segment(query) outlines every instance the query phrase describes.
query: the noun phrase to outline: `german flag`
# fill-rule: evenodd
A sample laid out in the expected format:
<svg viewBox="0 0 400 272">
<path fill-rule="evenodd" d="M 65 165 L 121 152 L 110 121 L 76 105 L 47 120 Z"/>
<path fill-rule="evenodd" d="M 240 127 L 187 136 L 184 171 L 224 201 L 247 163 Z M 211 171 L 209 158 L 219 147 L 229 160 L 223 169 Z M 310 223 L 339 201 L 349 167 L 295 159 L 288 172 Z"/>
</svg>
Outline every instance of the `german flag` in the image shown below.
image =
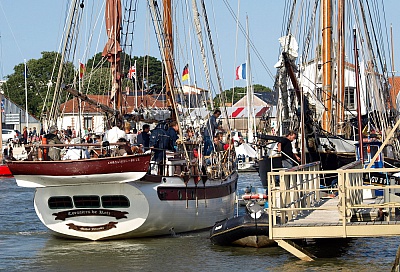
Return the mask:
<svg viewBox="0 0 400 272">
<path fill-rule="evenodd" d="M 189 75 L 188 64 L 184 67 L 182 75 L 182 81 L 185 81 L 189 79 Z"/>
<path fill-rule="evenodd" d="M 82 63 L 80 63 L 79 72 L 80 79 L 81 77 L 82 79 L 85 72 L 86 69 L 84 64 Z"/>
</svg>

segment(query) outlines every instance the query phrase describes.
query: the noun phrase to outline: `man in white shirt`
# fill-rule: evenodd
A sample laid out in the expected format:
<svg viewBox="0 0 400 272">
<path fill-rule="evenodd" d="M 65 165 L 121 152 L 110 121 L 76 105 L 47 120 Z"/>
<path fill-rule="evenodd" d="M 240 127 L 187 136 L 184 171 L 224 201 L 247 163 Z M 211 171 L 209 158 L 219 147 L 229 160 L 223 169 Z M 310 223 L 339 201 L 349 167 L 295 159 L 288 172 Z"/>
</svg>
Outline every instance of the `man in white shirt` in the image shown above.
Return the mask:
<svg viewBox="0 0 400 272">
<path fill-rule="evenodd" d="M 89 159 L 90 157 L 90 155 L 87 149 L 80 147 L 70 147 L 67 152 L 63 157 L 63 160 L 74 160 L 85 159 Z"/>
<path fill-rule="evenodd" d="M 126 138 L 126 133 L 117 126 L 113 126 L 112 128 L 106 131 L 104 136 L 103 141 L 107 141 L 110 143 L 114 143 L 118 142 L 118 139 L 122 138 Z"/>
<path fill-rule="evenodd" d="M 65 160 L 71 160 L 88 159 L 90 158 L 90 154 L 88 150 L 84 147 L 80 146 L 70 146 L 65 154 L 62 159 Z M 74 138 L 76 139 L 72 139 L 71 144 L 76 144 L 80 143 L 80 139 L 78 138 Z"/>
</svg>

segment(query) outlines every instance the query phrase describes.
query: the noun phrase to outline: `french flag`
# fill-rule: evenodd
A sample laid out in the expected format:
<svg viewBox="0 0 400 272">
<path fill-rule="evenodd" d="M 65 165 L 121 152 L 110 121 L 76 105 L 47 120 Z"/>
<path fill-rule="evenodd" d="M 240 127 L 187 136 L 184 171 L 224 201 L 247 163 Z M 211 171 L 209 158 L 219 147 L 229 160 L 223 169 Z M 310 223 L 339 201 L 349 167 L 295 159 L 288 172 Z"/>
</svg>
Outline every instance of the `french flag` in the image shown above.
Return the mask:
<svg viewBox="0 0 400 272">
<path fill-rule="evenodd" d="M 245 63 L 241 65 L 236 68 L 236 80 L 242 79 L 246 79 L 246 63 Z"/>
</svg>

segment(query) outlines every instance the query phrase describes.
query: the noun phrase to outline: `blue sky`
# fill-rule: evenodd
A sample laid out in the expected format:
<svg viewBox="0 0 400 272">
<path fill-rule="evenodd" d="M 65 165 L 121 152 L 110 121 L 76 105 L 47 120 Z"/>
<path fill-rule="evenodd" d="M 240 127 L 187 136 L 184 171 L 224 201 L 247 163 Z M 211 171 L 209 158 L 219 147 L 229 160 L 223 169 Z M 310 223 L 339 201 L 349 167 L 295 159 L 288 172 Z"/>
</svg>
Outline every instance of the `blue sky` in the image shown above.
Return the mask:
<svg viewBox="0 0 400 272">
<path fill-rule="evenodd" d="M 23 63 L 24 59 L 41 58 L 41 51 L 58 51 L 67 5 L 70 0 L 0 0 L 0 78 L 12 73 L 15 65 Z M 253 42 L 269 69 L 274 76 L 276 70 L 273 66 L 277 62 L 279 51 L 278 39 L 281 33 L 283 16 L 284 0 L 242 0 L 240 4 L 240 21 L 245 26 L 245 16 L 249 16 L 250 35 Z M 206 0 L 210 19 L 214 21 L 214 11 L 218 38 L 213 40 L 219 52 L 221 60 L 224 89 L 229 88 L 234 84 L 242 86 L 246 83 L 234 81 L 234 67 L 246 61 L 245 50 L 245 40 L 242 34 L 239 35 L 237 53 L 235 58 L 235 47 L 236 25 L 223 0 Z M 383 0 L 386 6 L 387 25 L 393 24 L 394 39 L 395 47 L 400 48 L 400 22 L 398 13 L 400 6 L 400 0 Z M 252 63 L 253 83 L 257 83 L 272 87 L 273 80 L 252 52 Z M 134 55 L 145 55 L 145 51 L 143 43 L 138 42 Z M 400 50 L 395 50 L 395 63 L 400 66 Z M 227 0 L 235 12 L 237 12 L 237 1 Z M 149 54 L 158 56 L 158 48 L 154 47 Z M 85 0 L 86 4 L 91 1 L 100 1 L 98 0 Z M 139 14 L 145 14 L 142 8 Z"/>
</svg>

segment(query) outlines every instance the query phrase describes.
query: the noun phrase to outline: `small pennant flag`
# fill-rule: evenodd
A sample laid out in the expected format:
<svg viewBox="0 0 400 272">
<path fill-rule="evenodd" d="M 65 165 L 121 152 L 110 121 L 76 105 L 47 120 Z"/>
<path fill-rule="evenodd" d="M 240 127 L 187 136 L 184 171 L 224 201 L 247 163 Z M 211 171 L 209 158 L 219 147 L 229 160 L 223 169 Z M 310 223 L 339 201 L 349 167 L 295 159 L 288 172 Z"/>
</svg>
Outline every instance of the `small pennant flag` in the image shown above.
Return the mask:
<svg viewBox="0 0 400 272">
<path fill-rule="evenodd" d="M 246 65 L 245 63 L 241 65 L 236 68 L 236 80 L 242 79 L 246 79 Z"/>
<path fill-rule="evenodd" d="M 184 67 L 182 75 L 182 81 L 185 81 L 189 79 L 189 75 L 188 64 Z"/>
<path fill-rule="evenodd" d="M 79 70 L 79 74 L 80 78 L 83 78 L 84 72 L 85 74 L 85 69 L 86 69 L 84 64 L 82 63 L 80 63 Z"/>
<path fill-rule="evenodd" d="M 129 70 L 128 74 L 128 78 L 132 79 L 135 78 L 136 80 L 136 64 L 135 66 L 131 66 L 131 68 Z"/>
</svg>

